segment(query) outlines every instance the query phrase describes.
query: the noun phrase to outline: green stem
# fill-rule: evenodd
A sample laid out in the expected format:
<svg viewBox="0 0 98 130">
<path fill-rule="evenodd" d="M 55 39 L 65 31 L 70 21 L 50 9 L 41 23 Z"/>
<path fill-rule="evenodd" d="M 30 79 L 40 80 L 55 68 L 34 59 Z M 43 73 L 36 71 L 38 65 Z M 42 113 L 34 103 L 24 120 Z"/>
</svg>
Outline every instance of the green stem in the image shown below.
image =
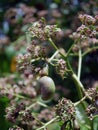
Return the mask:
<svg viewBox="0 0 98 130">
<path fill-rule="evenodd" d="M 97 49 L 98 49 L 98 46 L 92 48 L 90 48 L 85 52 L 81 55 L 84 56 L 89 53 Z"/>
<path fill-rule="evenodd" d="M 74 45 L 74 43 L 75 45 L 78 40 L 75 40 L 73 44 L 71 46 L 67 52 L 66 57 L 69 57 L 67 56 L 71 53 L 70 52 L 72 49 Z"/>
<path fill-rule="evenodd" d="M 82 61 L 82 53 L 80 48 L 79 51 L 79 56 L 78 69 L 78 79 L 80 80 L 81 73 Z"/>
<path fill-rule="evenodd" d="M 83 102 L 87 97 L 88 96 L 84 96 L 82 99 L 75 103 L 74 102 L 74 106 L 76 106 Z"/>
<path fill-rule="evenodd" d="M 82 92 L 86 93 L 85 92 L 85 90 L 82 84 L 78 78 L 75 74 L 72 74 L 72 78 L 76 86 L 77 91 L 79 99 L 82 100 L 83 96 L 84 97 Z M 85 110 L 87 106 L 86 105 L 84 102 L 81 102 L 84 108 Z"/>
<path fill-rule="evenodd" d="M 24 99 L 30 99 L 26 97 L 21 95 L 17 94 L 14 93 L 13 95 L 19 98 Z"/>
<path fill-rule="evenodd" d="M 73 57 L 77 57 L 78 55 L 78 53 L 70 53 L 69 56 Z"/>
<path fill-rule="evenodd" d="M 37 104 L 39 104 L 39 105 L 47 108 L 48 106 L 45 104 L 39 101 L 36 101 L 36 102 L 27 107 L 26 110 L 29 110 Z"/>
<path fill-rule="evenodd" d="M 66 61 L 68 69 L 73 73 L 75 72 L 73 70 L 68 59 L 67 57 L 67 63 Z"/>
<path fill-rule="evenodd" d="M 32 104 L 25 109 L 28 110 L 29 110 L 37 104 L 37 102 L 36 102 Z"/>
<path fill-rule="evenodd" d="M 32 115 L 37 122 L 41 125 L 44 125 L 44 123 L 39 120 L 35 115 L 33 112 Z"/>
<path fill-rule="evenodd" d="M 38 104 L 41 106 L 48 108 L 49 107 L 45 104 L 41 102 L 37 101 L 37 105 Z"/>
<path fill-rule="evenodd" d="M 13 96 L 17 98 L 24 99 L 29 99 L 29 98 L 21 95 L 17 93 L 13 93 Z M 9 94 L 9 90 L 7 88 L 6 90 L 6 94 Z"/>
<path fill-rule="evenodd" d="M 51 62 L 54 58 L 59 52 L 58 50 L 49 58 L 48 62 Z"/>
<path fill-rule="evenodd" d="M 54 48 L 55 50 L 59 51 L 60 56 L 61 55 L 64 60 L 66 60 L 66 56 L 62 53 L 60 52 L 59 49 L 55 44 L 51 38 L 48 39 L 51 44 Z"/>
<path fill-rule="evenodd" d="M 82 92 L 83 90 L 84 92 L 84 88 L 82 84 L 78 78 L 75 74 L 72 74 L 72 78 L 76 86 L 76 87 L 78 94 L 78 95 L 80 99 L 84 97 L 83 96 Z M 82 88 L 82 91 L 81 90 Z"/>
<path fill-rule="evenodd" d="M 28 46 L 31 42 L 30 34 L 28 33 L 26 33 L 26 38 Z"/>
<path fill-rule="evenodd" d="M 46 128 L 49 124 L 50 124 L 59 118 L 58 116 L 54 118 L 45 124 L 41 127 L 36 130 L 39 130 Z"/>
</svg>

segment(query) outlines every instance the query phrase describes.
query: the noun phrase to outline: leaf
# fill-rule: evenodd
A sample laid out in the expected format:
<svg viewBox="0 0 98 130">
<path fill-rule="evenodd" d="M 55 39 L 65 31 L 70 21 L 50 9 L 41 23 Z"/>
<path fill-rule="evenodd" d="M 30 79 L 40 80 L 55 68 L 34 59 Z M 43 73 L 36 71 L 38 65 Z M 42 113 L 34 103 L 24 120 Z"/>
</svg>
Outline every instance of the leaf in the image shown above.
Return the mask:
<svg viewBox="0 0 98 130">
<path fill-rule="evenodd" d="M 80 130 L 90 130 L 88 128 L 82 125 L 81 124 Z"/>
<path fill-rule="evenodd" d="M 93 130 L 98 130 L 98 115 L 94 117 L 93 120 Z"/>
<path fill-rule="evenodd" d="M 47 130 L 60 130 L 60 128 L 59 123 L 54 123 L 50 124 L 47 128 Z"/>
<path fill-rule="evenodd" d="M 80 126 L 80 130 L 91 130 L 91 126 L 90 128 L 91 122 L 86 114 L 84 109 L 82 105 L 83 104 L 79 104 L 76 108 L 76 118 Z"/>
</svg>

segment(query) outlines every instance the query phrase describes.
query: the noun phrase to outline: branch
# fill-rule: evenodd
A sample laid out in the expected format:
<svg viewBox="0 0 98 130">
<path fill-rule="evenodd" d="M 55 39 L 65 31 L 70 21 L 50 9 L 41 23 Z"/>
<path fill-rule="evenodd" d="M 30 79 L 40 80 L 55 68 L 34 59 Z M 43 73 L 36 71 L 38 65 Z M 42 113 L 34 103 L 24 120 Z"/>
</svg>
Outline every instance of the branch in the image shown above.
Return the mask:
<svg viewBox="0 0 98 130">
<path fill-rule="evenodd" d="M 82 56 L 81 49 L 79 49 L 79 55 L 78 68 L 78 79 L 80 80 L 81 73 L 82 61 Z"/>
<path fill-rule="evenodd" d="M 37 129 L 38 130 L 44 129 L 50 124 L 59 118 L 59 116 L 58 116 L 54 118 L 45 124 L 43 124 L 45 125 Z"/>
</svg>

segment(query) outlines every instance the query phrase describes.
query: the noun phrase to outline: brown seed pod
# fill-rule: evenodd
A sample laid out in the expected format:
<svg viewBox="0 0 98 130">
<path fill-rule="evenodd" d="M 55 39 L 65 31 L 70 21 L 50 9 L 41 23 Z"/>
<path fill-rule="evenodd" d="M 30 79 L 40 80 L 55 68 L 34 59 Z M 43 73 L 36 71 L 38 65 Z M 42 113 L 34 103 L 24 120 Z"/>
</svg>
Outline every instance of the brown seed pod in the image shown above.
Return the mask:
<svg viewBox="0 0 98 130">
<path fill-rule="evenodd" d="M 43 101 L 44 99 L 45 101 L 50 100 L 53 96 L 55 92 L 55 86 L 54 82 L 51 78 L 47 76 L 44 76 L 40 78 L 38 82 L 39 84 L 41 97 Z"/>
</svg>

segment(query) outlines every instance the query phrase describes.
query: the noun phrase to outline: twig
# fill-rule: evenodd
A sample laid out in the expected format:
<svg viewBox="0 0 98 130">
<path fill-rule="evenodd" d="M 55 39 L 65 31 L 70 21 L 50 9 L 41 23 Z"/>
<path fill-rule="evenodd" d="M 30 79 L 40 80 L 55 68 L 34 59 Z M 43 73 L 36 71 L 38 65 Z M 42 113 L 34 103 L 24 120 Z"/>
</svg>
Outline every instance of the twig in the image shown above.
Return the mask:
<svg viewBox="0 0 98 130">
<path fill-rule="evenodd" d="M 75 40 L 73 44 L 71 46 L 67 52 L 66 57 L 68 57 L 70 53 L 70 52 L 72 49 L 74 45 L 75 44 L 76 44 L 78 40 Z"/>
<path fill-rule="evenodd" d="M 84 101 L 87 97 L 87 95 L 85 96 L 80 100 L 78 102 L 74 103 L 74 106 L 76 106 Z"/>
<path fill-rule="evenodd" d="M 81 73 L 82 61 L 82 53 L 80 48 L 79 51 L 79 55 L 78 68 L 78 79 L 80 80 Z"/>
<path fill-rule="evenodd" d="M 90 48 L 85 52 L 81 55 L 84 56 L 93 51 L 98 49 L 98 46 L 95 47 L 91 48 Z"/>
<path fill-rule="evenodd" d="M 53 56 L 49 58 L 48 62 L 51 62 L 54 58 L 59 52 L 58 50 L 52 55 Z"/>
<path fill-rule="evenodd" d="M 64 54 L 60 52 L 58 48 L 52 40 L 51 38 L 48 39 L 49 41 L 56 51 L 58 51 L 60 55 L 61 55 L 64 60 L 66 60 L 66 55 L 64 55 Z"/>
<path fill-rule="evenodd" d="M 58 116 L 54 118 L 45 124 L 41 127 L 36 130 L 39 130 L 46 128 L 49 124 L 50 124 L 59 118 L 59 116 Z"/>
</svg>

